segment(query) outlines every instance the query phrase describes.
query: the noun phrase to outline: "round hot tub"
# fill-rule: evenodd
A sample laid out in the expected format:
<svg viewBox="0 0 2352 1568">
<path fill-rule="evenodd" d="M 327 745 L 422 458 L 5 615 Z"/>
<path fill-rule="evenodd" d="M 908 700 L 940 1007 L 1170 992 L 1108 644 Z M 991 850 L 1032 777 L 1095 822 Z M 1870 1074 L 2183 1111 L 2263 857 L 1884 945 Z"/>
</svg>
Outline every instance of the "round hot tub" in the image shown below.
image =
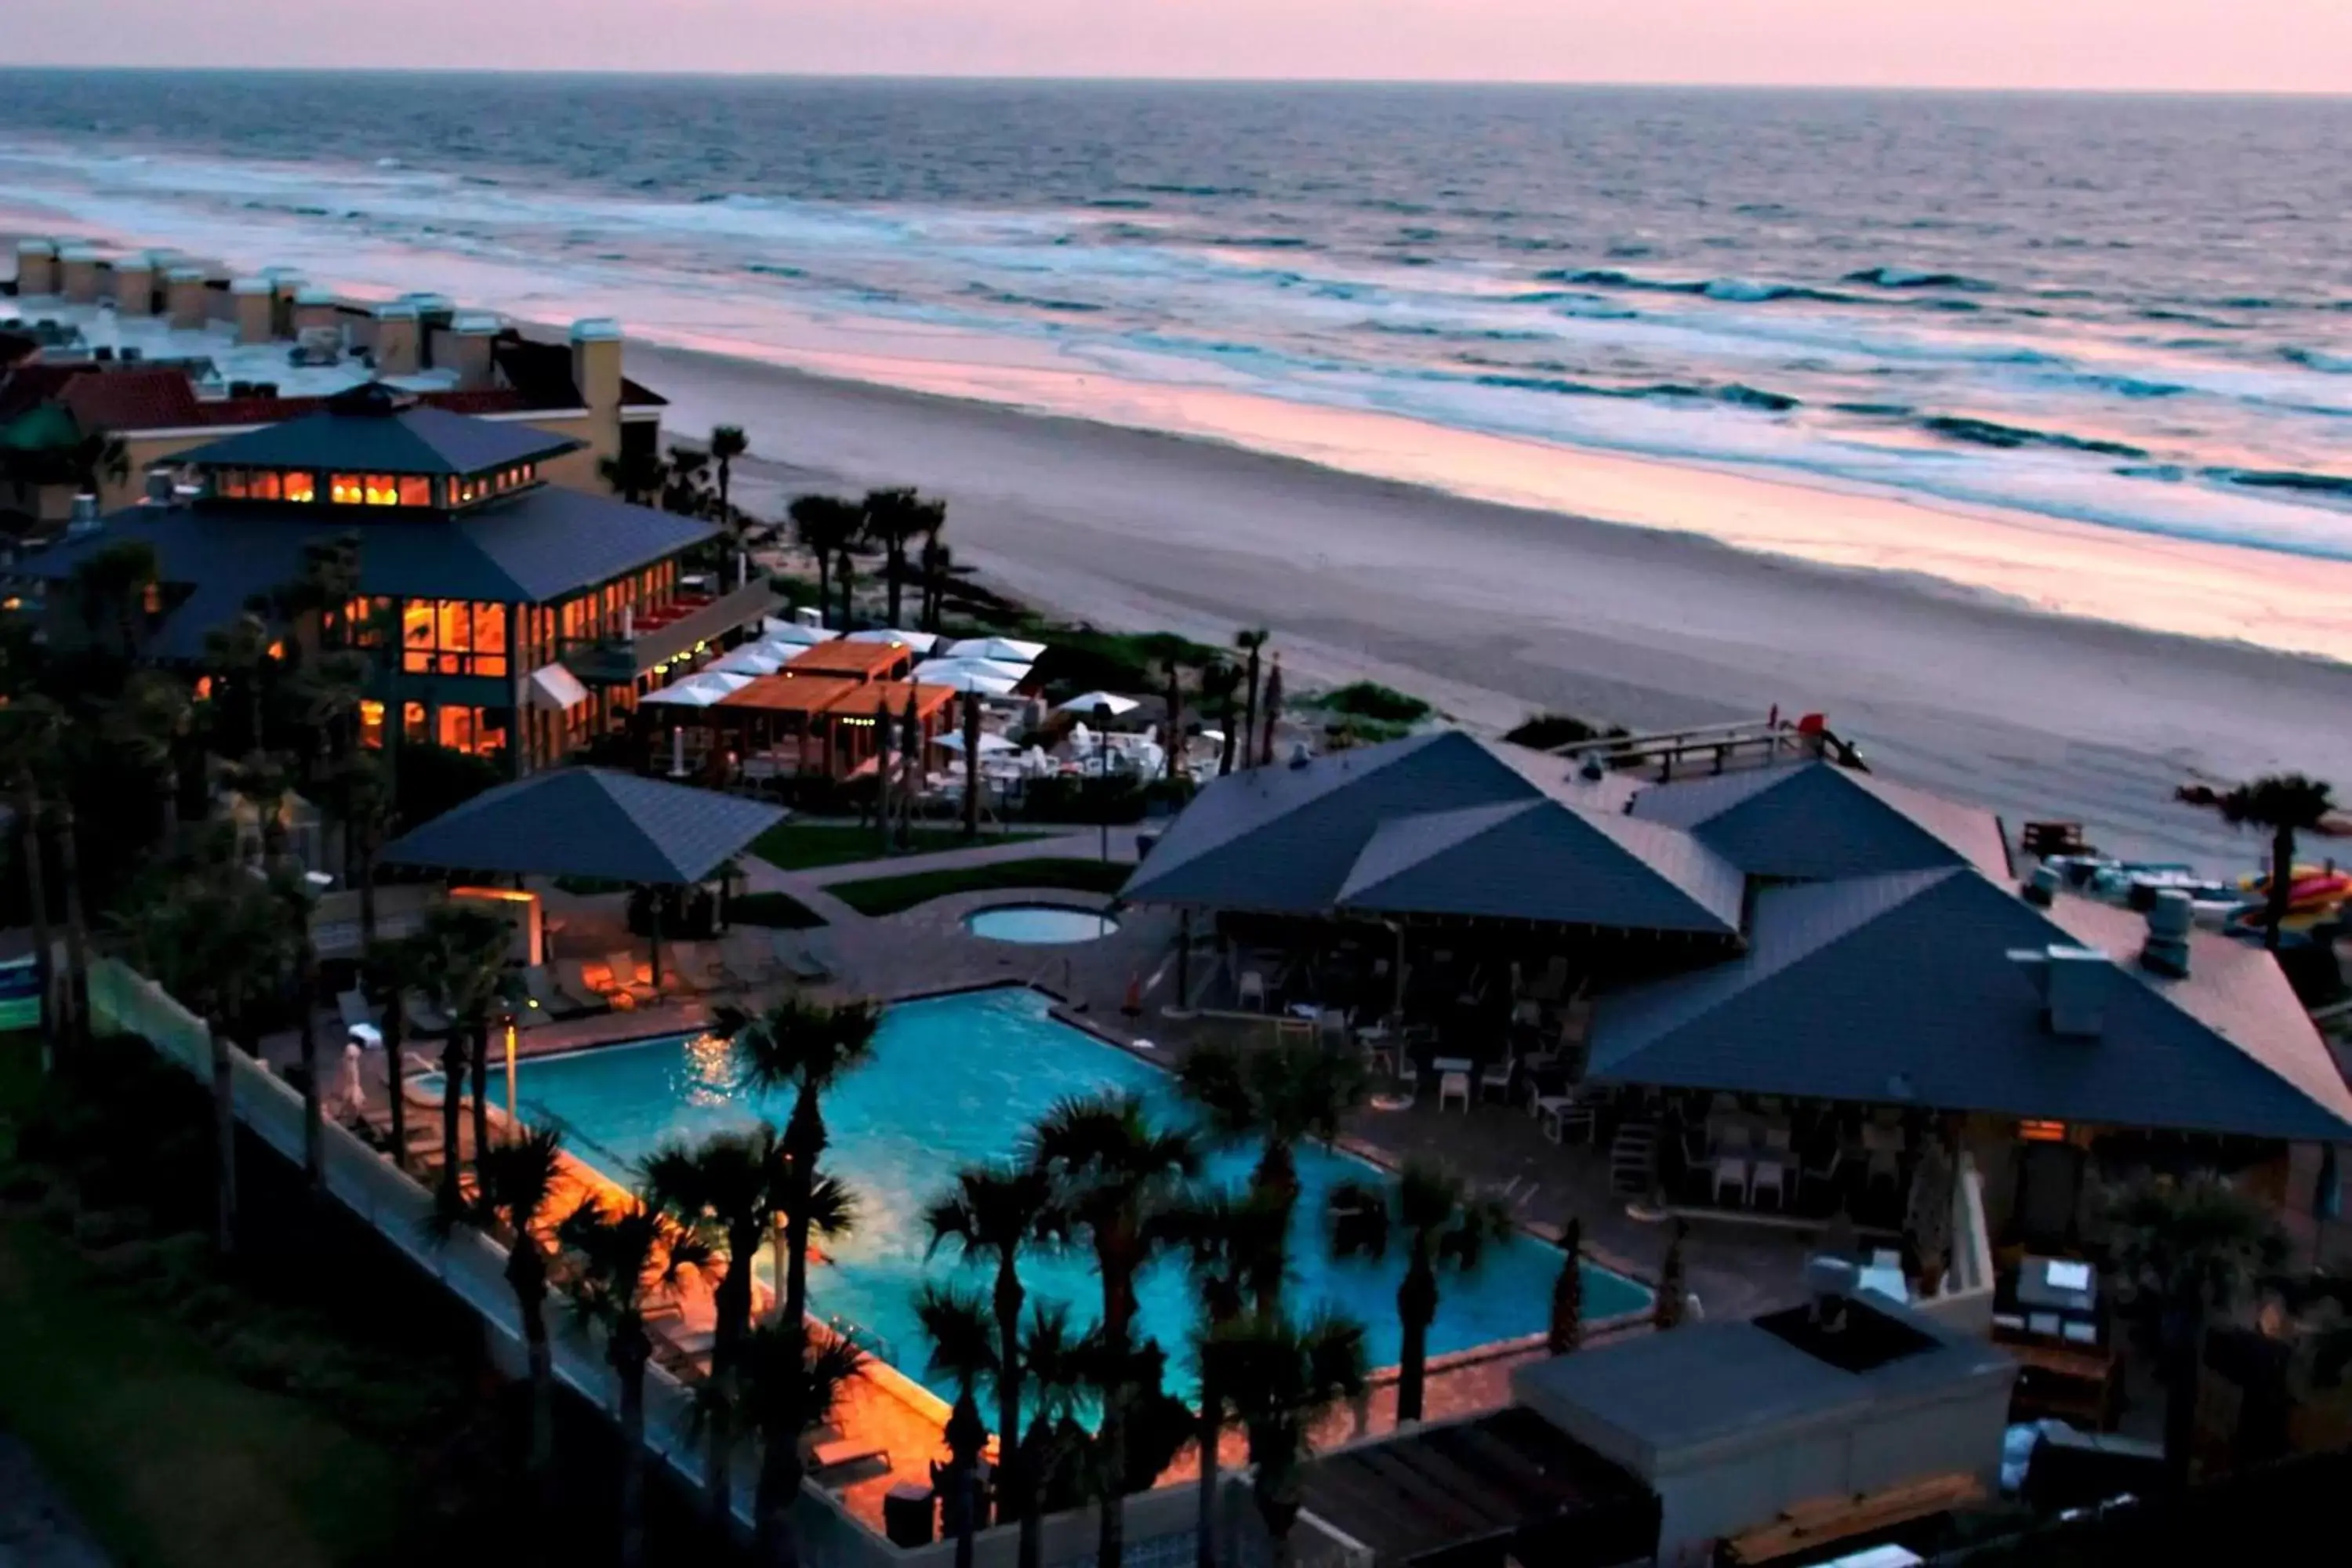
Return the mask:
<svg viewBox="0 0 2352 1568">
<path fill-rule="evenodd" d="M 1030 903 L 996 906 L 975 910 L 964 918 L 965 927 L 975 936 L 992 941 L 1032 945 L 1066 944 L 1093 941 L 1108 935 L 1118 928 L 1118 920 L 1106 912 L 1060 905 Z"/>
</svg>

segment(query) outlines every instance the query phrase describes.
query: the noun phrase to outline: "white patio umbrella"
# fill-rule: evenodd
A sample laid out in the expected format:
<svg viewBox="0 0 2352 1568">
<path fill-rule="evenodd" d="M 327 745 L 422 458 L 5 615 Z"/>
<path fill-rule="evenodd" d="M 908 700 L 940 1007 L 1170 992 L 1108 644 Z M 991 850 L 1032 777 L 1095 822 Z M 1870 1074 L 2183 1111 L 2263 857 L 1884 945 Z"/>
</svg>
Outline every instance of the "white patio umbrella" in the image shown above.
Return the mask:
<svg viewBox="0 0 2352 1568">
<path fill-rule="evenodd" d="M 911 679 L 946 684 L 958 676 L 971 675 L 1003 683 L 1009 689 L 1029 677 L 1030 668 L 1028 665 L 973 658 L 929 658 L 917 665 Z"/>
<path fill-rule="evenodd" d="M 753 683 L 755 677 L 745 673 L 710 669 L 706 669 L 672 685 L 647 694 L 641 700 L 644 703 L 707 708 L 714 705 Z"/>
<path fill-rule="evenodd" d="M 979 752 L 983 757 L 1003 753 L 1017 752 L 1020 749 L 1017 744 L 998 734 L 982 731 L 979 742 Z M 948 751 L 961 752 L 964 748 L 963 735 L 959 731 L 949 731 L 936 738 L 934 743 Z"/>
<path fill-rule="evenodd" d="M 803 650 L 799 646 L 762 641 L 740 646 L 723 656 L 709 667 L 710 670 L 725 673 L 742 673 L 756 676 L 776 673 L 791 658 Z"/>
<path fill-rule="evenodd" d="M 1046 644 L 992 636 L 958 640 L 943 650 L 947 657 L 979 658 L 1003 661 L 1025 666 L 1035 661 L 1046 649 Z"/>
<path fill-rule="evenodd" d="M 807 626 L 772 617 L 765 617 L 762 622 L 761 641 L 801 647 L 813 646 L 837 639 L 841 634 L 830 628 Z"/>
<path fill-rule="evenodd" d="M 964 661 L 931 661 L 954 667 L 943 669 L 919 667 L 910 678 L 919 683 L 949 687 L 960 692 L 971 692 L 986 697 L 1004 697 L 1013 693 L 1016 685 L 1015 680 L 981 669 L 964 668 Z"/>
<path fill-rule="evenodd" d="M 1107 710 L 1114 716 L 1122 715 L 1137 709 L 1141 705 L 1136 699 L 1099 690 L 1079 694 L 1057 705 L 1056 710 L 1091 716 L 1098 710 Z"/>
<path fill-rule="evenodd" d="M 937 634 L 913 630 L 885 628 L 871 628 L 847 633 L 847 640 L 902 645 L 910 648 L 919 655 L 928 655 L 939 640 Z"/>
</svg>

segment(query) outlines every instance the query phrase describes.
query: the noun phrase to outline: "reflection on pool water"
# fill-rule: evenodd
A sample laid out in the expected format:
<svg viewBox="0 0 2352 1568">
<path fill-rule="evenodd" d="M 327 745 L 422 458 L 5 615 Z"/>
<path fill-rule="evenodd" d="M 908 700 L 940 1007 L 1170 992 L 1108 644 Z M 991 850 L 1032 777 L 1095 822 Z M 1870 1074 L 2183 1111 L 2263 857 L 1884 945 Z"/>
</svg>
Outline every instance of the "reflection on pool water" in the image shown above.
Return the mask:
<svg viewBox="0 0 2352 1568">
<path fill-rule="evenodd" d="M 1142 1090 L 1170 1120 L 1187 1115 L 1167 1073 L 1047 1015 L 1048 999 L 1027 989 L 997 989 L 900 1004 L 886 1010 L 874 1059 L 827 1095 L 828 1168 L 858 1193 L 857 1231 L 831 1248 L 830 1265 L 812 1270 L 812 1310 L 860 1326 L 868 1345 L 911 1376 L 920 1377 L 929 1350 L 916 1322 L 912 1298 L 923 1279 L 957 1278 L 985 1289 L 985 1278 L 945 1255 L 927 1261 L 922 1213 L 964 1164 L 1015 1155 L 1026 1129 L 1062 1098 L 1109 1089 Z M 674 1037 L 523 1061 L 518 1069 L 525 1118 L 561 1122 L 573 1152 L 618 1180 L 666 1140 L 695 1140 L 763 1116 L 781 1125 L 790 1111 L 789 1095 L 759 1096 L 734 1087 L 730 1047 L 707 1038 Z M 1329 1258 L 1323 1221 L 1326 1194 L 1336 1182 L 1376 1176 L 1363 1162 L 1317 1148 L 1299 1152 L 1302 1197 L 1291 1256 L 1299 1306 L 1328 1301 L 1365 1322 L 1373 1365 L 1392 1365 L 1399 1351 L 1394 1294 L 1403 1268 L 1401 1249 L 1381 1264 Z M 1544 1331 L 1559 1253 L 1524 1237 L 1489 1253 L 1473 1279 L 1447 1278 L 1429 1350 L 1433 1356 Z M 1189 1393 L 1188 1343 L 1194 1298 L 1181 1265 L 1168 1262 L 1142 1280 L 1139 1330 L 1170 1350 L 1171 1387 Z M 1021 1271 L 1033 1299 L 1073 1303 L 1080 1322 L 1097 1316 L 1097 1286 L 1083 1253 L 1026 1258 Z M 1594 1320 L 1637 1310 L 1648 1300 L 1642 1286 L 1587 1264 L 1584 1310 Z M 1209 1178 L 1235 1187 L 1245 1180 L 1255 1152 L 1228 1150 L 1209 1160 Z"/>
<path fill-rule="evenodd" d="M 999 906 L 977 910 L 965 917 L 964 925 L 973 935 L 995 941 L 1026 944 L 1066 944 L 1104 938 L 1119 928 L 1118 920 L 1108 913 L 1057 905 L 1021 904 Z"/>
</svg>

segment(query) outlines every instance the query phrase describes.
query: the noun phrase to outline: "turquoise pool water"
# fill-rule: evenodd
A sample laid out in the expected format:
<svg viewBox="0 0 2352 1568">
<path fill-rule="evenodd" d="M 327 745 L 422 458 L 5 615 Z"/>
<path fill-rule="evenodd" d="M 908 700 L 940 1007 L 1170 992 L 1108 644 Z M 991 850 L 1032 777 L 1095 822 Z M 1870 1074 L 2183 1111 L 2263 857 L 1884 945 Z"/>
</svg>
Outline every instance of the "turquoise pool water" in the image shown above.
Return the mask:
<svg viewBox="0 0 2352 1568">
<path fill-rule="evenodd" d="M 1065 944 L 1097 940 L 1117 930 L 1118 921 L 1109 915 L 1066 906 L 1028 904 L 1002 906 L 978 910 L 965 917 L 965 927 L 975 936 L 1001 942 L 1026 944 Z"/>
<path fill-rule="evenodd" d="M 926 1262 L 922 1212 L 965 1163 L 1013 1155 L 1026 1129 L 1061 1098 L 1108 1089 L 1142 1090 L 1171 1119 L 1187 1114 L 1165 1072 L 1050 1017 L 1043 994 L 1005 988 L 917 1001 L 887 1009 L 874 1062 L 839 1085 L 824 1104 L 832 1142 L 827 1168 L 855 1187 L 861 1199 L 860 1226 L 811 1277 L 812 1310 L 858 1325 L 872 1349 L 919 1379 L 929 1350 L 914 1319 L 912 1298 L 923 1279 L 957 1277 L 984 1286 L 983 1271 L 940 1258 Z M 532 1060 L 519 1066 L 524 1116 L 560 1122 L 575 1154 L 623 1182 L 640 1160 L 668 1138 L 694 1139 L 764 1116 L 781 1125 L 790 1110 L 787 1097 L 752 1097 L 734 1089 L 730 1047 L 713 1040 L 673 1037 Z M 1403 1264 L 1393 1253 L 1385 1265 L 1329 1258 L 1322 1222 L 1324 1196 L 1336 1182 L 1378 1174 L 1353 1158 L 1312 1149 L 1300 1152 L 1301 1215 L 1292 1251 L 1296 1300 L 1331 1302 L 1366 1323 L 1373 1364 L 1392 1365 L 1399 1352 L 1394 1296 Z M 1559 1253 L 1525 1237 L 1489 1254 L 1475 1278 L 1446 1279 L 1430 1350 L 1436 1355 L 1544 1331 Z M 1140 1327 L 1170 1351 L 1171 1382 L 1188 1389 L 1187 1345 L 1193 1300 L 1181 1265 L 1170 1261 L 1142 1281 Z M 1022 1270 L 1032 1298 L 1067 1301 L 1086 1321 L 1099 1296 L 1084 1255 L 1031 1258 Z M 1649 1298 L 1642 1286 L 1587 1265 L 1584 1305 L 1592 1319 L 1638 1310 Z M 1254 1153 L 1234 1150 L 1212 1157 L 1209 1176 L 1234 1186 L 1244 1179 Z"/>
</svg>

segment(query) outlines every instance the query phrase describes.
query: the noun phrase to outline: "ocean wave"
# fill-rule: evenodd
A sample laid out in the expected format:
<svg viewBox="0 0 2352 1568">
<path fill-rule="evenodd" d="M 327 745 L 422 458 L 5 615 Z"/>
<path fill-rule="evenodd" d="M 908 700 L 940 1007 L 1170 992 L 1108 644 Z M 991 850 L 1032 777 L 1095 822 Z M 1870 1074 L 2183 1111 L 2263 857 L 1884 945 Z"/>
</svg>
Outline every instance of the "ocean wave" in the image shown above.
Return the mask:
<svg viewBox="0 0 2352 1568">
<path fill-rule="evenodd" d="M 1563 377 L 1495 371 L 1466 377 L 1438 376 L 1433 379 L 1467 380 L 1470 384 L 1505 390 L 1537 392 L 1560 395 L 1665 402 L 1706 402 L 1767 412 L 1785 412 L 1801 406 L 1800 398 L 1737 383 L 1710 386 L 1676 383 L 1614 387 Z"/>
<path fill-rule="evenodd" d="M 1975 292 L 1997 292 L 1998 286 L 1990 282 L 1952 272 L 1925 271 L 1895 266 L 1881 266 L 1846 273 L 1842 279 L 1843 282 L 1895 290 L 1917 289 L 1956 289 Z"/>
<path fill-rule="evenodd" d="M 1148 200 L 1138 198 L 1099 197 L 1087 200 L 1083 205 L 1090 209 L 1125 211 L 1147 211 L 1152 209 L 1153 204 Z"/>
<path fill-rule="evenodd" d="M 1405 322 L 1368 320 L 1356 323 L 1355 329 L 1387 335 L 1465 342 L 1549 342 L 1555 334 L 1534 330 L 1468 328 L 1423 322 Z"/>
<path fill-rule="evenodd" d="M 1736 278 L 1700 279 L 1671 279 L 1648 278 L 1612 268 L 1559 269 L 1544 270 L 1534 275 L 1538 280 L 1562 283 L 1588 289 L 1609 289 L 1701 297 L 1731 303 L 1764 303 L 1788 300 L 1845 304 L 1858 302 L 1853 296 L 1796 285 L 1769 283 Z"/>
<path fill-rule="evenodd" d="M 1892 403 L 1841 402 L 1831 405 L 1832 411 L 1865 417 L 1909 417 L 1915 411 L 1910 405 Z"/>
<path fill-rule="evenodd" d="M 2152 400 L 2175 396 L 2192 392 L 2193 388 L 2174 383 L 2156 382 L 2121 374 L 2106 374 L 2084 373 L 2068 378 L 2078 384 L 2101 389 L 2124 397 L 2139 400 Z"/>
<path fill-rule="evenodd" d="M 2134 458 L 2148 457 L 2147 450 L 2126 443 L 2074 436 L 1959 416 L 1933 416 L 1918 421 L 1921 428 L 1937 436 L 1971 444 L 2006 449 L 2042 447 Z"/>
<path fill-rule="evenodd" d="M 2280 350 L 2280 357 L 2308 369 L 2332 374 L 2352 374 L 2352 357 L 2290 345 Z"/>
<path fill-rule="evenodd" d="M 802 279 L 808 276 L 803 269 L 782 264 L 751 262 L 744 265 L 743 270 L 757 275 L 788 279 Z"/>
<path fill-rule="evenodd" d="M 2352 501 L 2352 478 L 2288 470 L 2252 470 L 2227 468 L 2214 468 L 2204 470 L 2206 477 L 2239 488 L 2272 490 L 2286 490 Z"/>
<path fill-rule="evenodd" d="M 962 292 L 965 297 L 979 299 L 991 303 L 1063 313 L 1098 313 L 1106 308 L 1099 303 L 1046 296 L 1029 295 L 975 282 L 966 286 Z"/>
</svg>

